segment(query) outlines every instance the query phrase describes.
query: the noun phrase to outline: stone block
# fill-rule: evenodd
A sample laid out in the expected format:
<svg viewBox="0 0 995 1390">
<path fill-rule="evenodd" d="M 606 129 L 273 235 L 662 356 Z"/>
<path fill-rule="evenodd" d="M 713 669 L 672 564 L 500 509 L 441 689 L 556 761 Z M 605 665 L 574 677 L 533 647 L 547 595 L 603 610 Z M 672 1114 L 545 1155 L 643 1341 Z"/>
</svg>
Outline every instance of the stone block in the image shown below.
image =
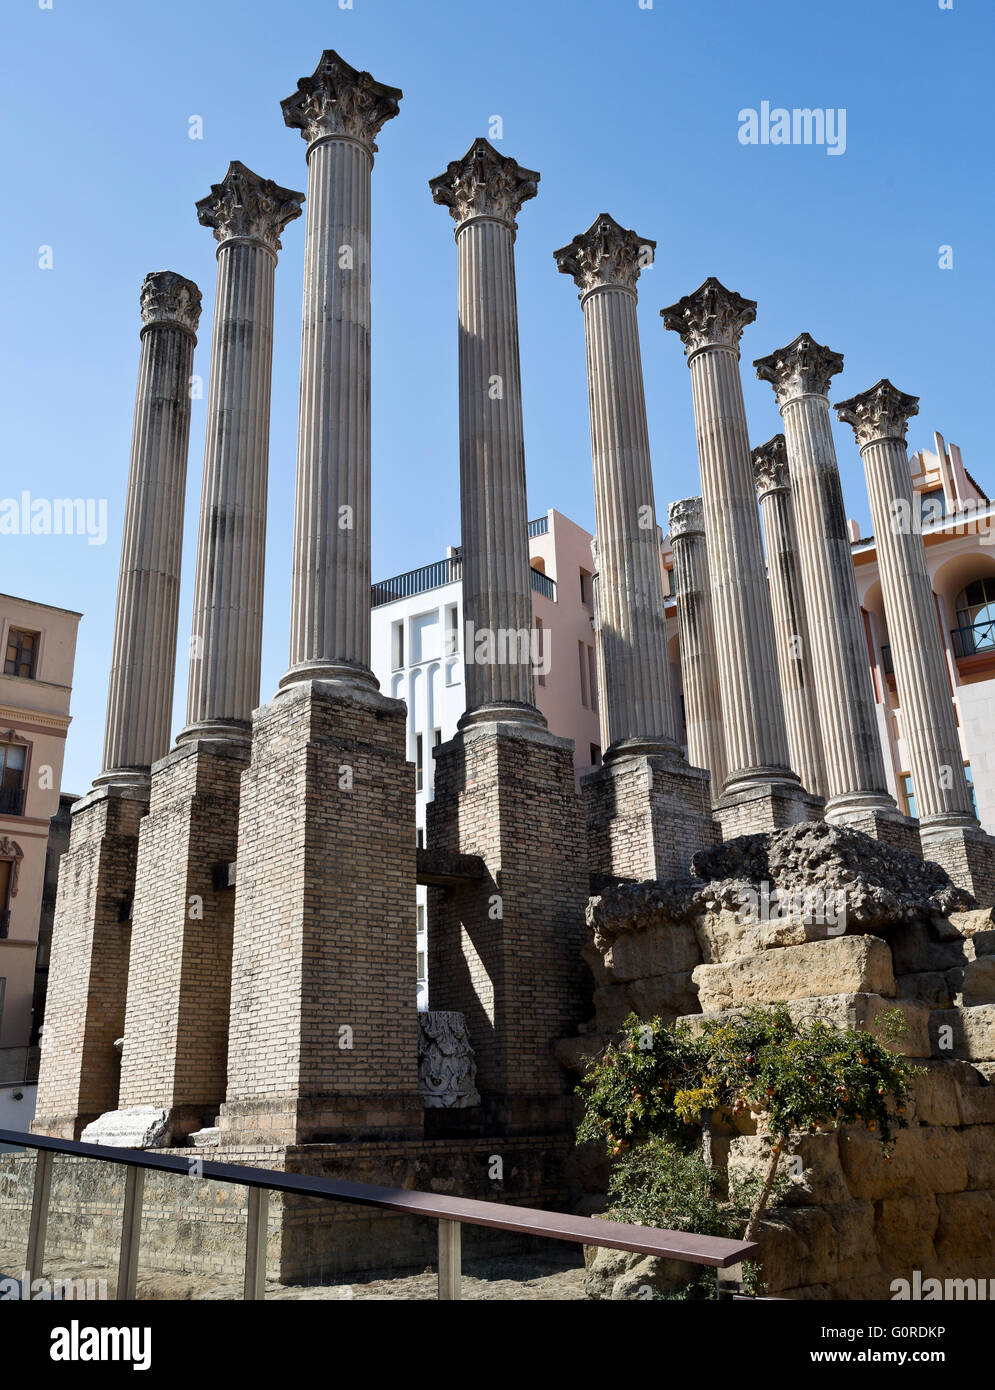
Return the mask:
<svg viewBox="0 0 995 1390">
<path fill-rule="evenodd" d="M 896 984 L 901 997 L 921 1001 L 931 1009 L 952 1007 L 953 1001 L 948 973 L 936 971 L 905 974 L 896 974 Z"/>
<path fill-rule="evenodd" d="M 877 1203 L 874 1234 L 879 1246 L 880 1258 L 885 1265 L 901 1268 L 920 1268 L 931 1263 L 935 1256 L 933 1240 L 938 1221 L 937 1198 L 932 1195 L 904 1195 L 896 1198 L 886 1198 Z"/>
<path fill-rule="evenodd" d="M 163 1147 L 169 1143 L 169 1111 L 164 1108 L 145 1106 L 127 1108 L 106 1113 L 85 1127 L 81 1136 L 81 1142 L 90 1144 L 137 1149 L 147 1149 Z"/>
<path fill-rule="evenodd" d="M 840 1164 L 838 1137 L 835 1132 L 812 1135 L 792 1135 L 789 1149 L 782 1156 L 779 1166 L 779 1174 L 790 1178 L 790 1186 L 781 1201 L 785 1206 L 810 1206 L 849 1202 L 851 1198 Z M 730 1182 L 740 1181 L 747 1176 L 763 1177 L 769 1164 L 770 1145 L 762 1136 L 739 1136 L 730 1141 L 728 1168 Z"/>
<path fill-rule="evenodd" d="M 995 1197 L 989 1191 L 967 1191 L 958 1193 L 942 1194 L 937 1199 L 938 1219 L 934 1240 L 936 1259 L 957 1269 L 968 1259 L 981 1259 L 990 1261 L 995 1242 Z"/>
<path fill-rule="evenodd" d="M 868 936 L 843 936 L 767 952 L 762 952 L 724 964 L 698 966 L 693 973 L 702 1011 L 756 1004 L 771 1004 L 794 999 L 843 993 L 870 993 L 893 997 L 896 992 L 890 949 L 882 939 Z"/>
<path fill-rule="evenodd" d="M 967 1179 L 961 1186 L 968 1189 L 980 1189 L 995 1190 L 995 1124 L 983 1125 L 977 1124 L 966 1127 L 962 1132 L 962 1148 L 967 1170 Z"/>
<path fill-rule="evenodd" d="M 971 1061 L 995 1061 L 995 1004 L 981 1004 L 968 1007 L 931 1011 L 930 1028 L 933 1056 L 942 1059 L 960 1058 Z"/>
<path fill-rule="evenodd" d="M 986 955 L 970 961 L 963 968 L 961 985 L 962 1003 L 965 1007 L 995 1003 L 995 956 Z"/>
<path fill-rule="evenodd" d="M 840 1029 L 855 1028 L 870 1032 L 899 1056 L 921 1058 L 930 1056 L 929 1007 L 917 1001 L 884 997 L 870 993 L 846 993 L 791 1001 L 787 1006 L 790 1016 L 797 1022 L 811 1018 L 820 1018 Z M 893 1042 L 887 1040 L 878 1022 L 882 1015 L 896 1009 L 904 1016 L 906 1035 Z"/>
<path fill-rule="evenodd" d="M 680 923 L 665 923 L 615 937 L 604 959 L 604 965 L 616 982 L 624 982 L 683 971 L 690 971 L 701 962 L 702 957 L 695 931 L 691 925 Z"/>
<path fill-rule="evenodd" d="M 872 1201 L 907 1195 L 917 1196 L 964 1190 L 967 1186 L 967 1166 L 961 1131 L 944 1127 L 921 1126 L 897 1131 L 893 1155 L 890 1160 L 884 1155 L 881 1144 L 875 1136 L 854 1127 L 840 1132 L 840 1159 L 847 1185 L 855 1198 Z"/>
</svg>

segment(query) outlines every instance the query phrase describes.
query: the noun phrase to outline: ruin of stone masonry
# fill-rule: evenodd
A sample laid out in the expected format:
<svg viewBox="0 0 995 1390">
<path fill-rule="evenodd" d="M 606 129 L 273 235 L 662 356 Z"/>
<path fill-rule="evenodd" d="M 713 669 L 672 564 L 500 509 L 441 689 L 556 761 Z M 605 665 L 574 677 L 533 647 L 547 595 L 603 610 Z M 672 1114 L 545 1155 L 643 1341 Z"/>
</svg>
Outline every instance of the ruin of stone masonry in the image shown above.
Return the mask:
<svg viewBox="0 0 995 1390">
<path fill-rule="evenodd" d="M 768 552 L 792 557 L 768 588 L 740 376 L 739 341 L 758 306 L 711 279 L 662 313 L 686 348 L 699 441 L 702 496 L 671 505 L 691 762 L 678 749 L 662 618 L 662 580 L 637 321 L 637 277 L 655 246 L 604 213 L 554 256 L 579 287 L 588 359 L 597 540 L 596 631 L 606 762 L 576 794 L 570 742 L 551 734 L 536 708 L 526 644 L 507 662 L 467 663 L 468 706 L 457 736 L 439 749 L 426 851 L 414 846 L 414 769 L 405 756 L 405 705 L 380 694 L 370 668 L 370 194 L 377 136 L 400 109 L 401 94 L 328 51 L 281 108 L 305 142 L 307 173 L 301 385 L 288 669 L 273 697 L 257 704 L 273 305 L 279 238 L 305 199 L 234 162 L 196 211 L 218 240 L 218 278 L 186 728 L 169 751 L 181 518 L 165 499 L 183 492 L 199 290 L 172 271 L 148 275 L 142 289 L 142 340 L 103 770 L 75 812 L 60 881 L 36 1130 L 284 1169 L 557 1207 L 603 1203 L 604 1172 L 573 1152 L 576 1070 L 626 1017 L 694 1018 L 760 1001 L 863 1025 L 895 1001 L 908 1019 L 908 1053 L 929 1060 L 913 1121 L 887 1174 L 858 1134 L 803 1139 L 804 1177 L 764 1229 L 768 1284 L 793 1294 L 870 1292 L 904 1259 L 958 1271 L 971 1265 L 969 1231 L 992 1235 L 995 1046 L 991 845 L 968 811 L 961 779 L 939 788 L 956 743 L 949 690 L 939 672 L 919 533 L 880 544 L 902 706 L 909 711 L 931 863 L 907 852 L 919 835 L 886 794 L 857 644 L 858 615 L 825 392 L 842 359 L 804 337 L 756 365 L 778 391 L 786 438 L 768 517 Z M 516 633 L 531 627 L 515 263 L 516 219 L 540 177 L 479 138 L 429 186 L 455 223 L 459 351 L 459 449 L 465 616 L 478 629 Z M 283 1280 L 427 1259 L 423 1237 L 392 1216 L 318 1212 L 290 1198 L 276 1205 L 269 1266 Z M 151 1181 L 147 1241 L 164 1268 L 238 1269 L 242 1251 L 238 1217 L 201 1188 Z M 903 428 L 915 402 L 884 383 L 838 408 L 858 430 L 876 521 L 909 490 Z M 101 1246 L 101 1180 L 68 1167 L 52 1194 L 51 1248 L 90 1255 Z M 752 921 L 743 906 L 780 892 L 843 901 L 845 931 L 775 913 Z M 415 884 L 430 884 L 432 1009 L 418 1017 L 413 986 Z M 813 653 L 800 687 L 776 652 L 795 637 L 804 612 Z M 756 1163 L 758 1135 L 724 1135 L 729 1165 Z M 618 1297 L 632 1269 L 592 1269 L 591 1288 Z M 235 508 L 254 521 L 238 544 L 210 518 Z M 205 581 L 218 568 L 232 577 L 231 604 Z M 198 1233 L 195 1256 L 178 1236 L 190 1221 Z"/>
</svg>

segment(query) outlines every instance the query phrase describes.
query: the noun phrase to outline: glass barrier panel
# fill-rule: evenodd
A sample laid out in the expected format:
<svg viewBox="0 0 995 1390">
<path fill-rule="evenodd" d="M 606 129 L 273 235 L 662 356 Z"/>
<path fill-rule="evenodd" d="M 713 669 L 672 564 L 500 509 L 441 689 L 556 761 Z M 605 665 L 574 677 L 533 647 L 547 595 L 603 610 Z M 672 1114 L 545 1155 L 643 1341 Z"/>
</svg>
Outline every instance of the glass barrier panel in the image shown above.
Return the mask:
<svg viewBox="0 0 995 1390">
<path fill-rule="evenodd" d="M 0 1146 L 0 1300 L 16 1300 L 22 1296 L 29 1235 L 29 1228 L 35 1177 L 35 1151 L 5 1144 Z"/>
<path fill-rule="evenodd" d="M 463 1225 L 462 1230 L 462 1280 L 461 1297 L 463 1301 L 585 1301 L 585 1248 L 577 1243 L 490 1228 Z"/>
<path fill-rule="evenodd" d="M 203 1175 L 203 1156 L 191 1156 L 186 1172 L 176 1173 L 151 1170 L 145 1171 L 136 1283 L 136 1297 L 145 1300 L 239 1300 L 243 1298 L 249 1188 L 244 1185 L 221 1181 Z"/>
</svg>

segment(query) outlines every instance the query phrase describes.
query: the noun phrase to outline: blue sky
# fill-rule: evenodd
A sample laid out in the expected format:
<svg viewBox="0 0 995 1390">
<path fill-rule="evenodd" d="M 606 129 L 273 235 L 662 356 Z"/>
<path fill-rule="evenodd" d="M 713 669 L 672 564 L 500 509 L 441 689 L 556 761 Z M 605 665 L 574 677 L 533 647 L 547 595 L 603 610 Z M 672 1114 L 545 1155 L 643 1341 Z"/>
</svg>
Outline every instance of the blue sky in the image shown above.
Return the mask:
<svg viewBox="0 0 995 1390">
<path fill-rule="evenodd" d="M 357 0 L 347 10 L 333 0 L 90 0 L 5 1 L 1 18 L 6 228 L 2 249 L 4 462 L 0 495 L 107 497 L 110 529 L 103 547 L 79 537 L 0 536 L 0 590 L 83 611 L 64 788 L 84 792 L 99 766 L 138 349 L 138 291 L 145 272 L 169 267 L 197 281 L 205 295 L 196 370 L 207 376 L 216 246 L 193 209 L 234 158 L 289 187 L 306 188 L 305 143 L 283 124 L 279 105 L 328 47 L 404 93 L 400 116 L 383 129 L 374 175 L 373 314 L 374 579 L 434 560 L 459 539 L 455 251 L 448 212 L 432 203 L 426 183 L 501 116 L 501 150 L 542 173 L 539 195 L 521 211 L 517 253 L 530 515 L 554 506 L 590 528 L 593 514 L 582 319 L 572 281 L 556 272 L 551 254 L 604 210 L 658 243 L 657 262 L 641 279 L 640 320 L 658 506 L 699 489 L 689 378 L 677 336 L 664 331 L 657 312 L 713 274 L 760 305 L 743 343 L 745 396 L 754 443 L 779 430 L 774 396 L 748 363 L 806 330 L 846 355 L 834 400 L 864 389 L 883 375 L 922 399 L 909 446 L 930 445 L 934 428 L 961 446 L 967 466 L 988 490 L 995 489 L 989 446 L 992 285 L 991 77 L 995 4 L 981 0 L 833 0 L 655 0 L 649 10 L 633 0 Z M 286 667 L 303 235 L 303 218 L 286 229 L 277 285 L 263 700 Z M 772 106 L 846 109 L 847 151 L 836 158 L 820 147 L 743 146 L 738 139 L 740 110 Z M 188 642 L 206 399 L 193 405 L 179 646 Z M 836 427 L 848 511 L 867 527 L 866 493 L 851 431 Z M 177 680 L 174 730 L 184 716 L 186 661 Z M 953 247 L 953 269 L 938 269 L 940 246 Z M 188 138 L 193 115 L 203 117 L 203 140 Z M 39 247 L 52 247 L 52 269 L 39 269 Z"/>
</svg>

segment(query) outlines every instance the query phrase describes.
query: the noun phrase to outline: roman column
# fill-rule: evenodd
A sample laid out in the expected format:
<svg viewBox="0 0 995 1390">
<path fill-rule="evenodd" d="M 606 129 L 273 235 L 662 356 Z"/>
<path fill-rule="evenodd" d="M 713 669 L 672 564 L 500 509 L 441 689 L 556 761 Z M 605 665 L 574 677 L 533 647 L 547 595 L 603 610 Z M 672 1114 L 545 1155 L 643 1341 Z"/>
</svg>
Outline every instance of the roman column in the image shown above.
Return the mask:
<svg viewBox="0 0 995 1390">
<path fill-rule="evenodd" d="M 604 671 L 602 695 L 608 737 L 603 766 L 583 780 L 592 868 L 617 876 L 666 879 L 688 872 L 691 852 L 715 841 L 708 786 L 699 769 L 689 769 L 678 746 L 667 649 L 663 582 L 637 318 L 637 281 L 643 265 L 652 262 L 655 245 L 602 213 L 587 230 L 553 254 L 559 270 L 575 280 L 584 317 L 598 553 L 598 632 Z"/>
<path fill-rule="evenodd" d="M 789 345 L 753 362 L 759 378 L 772 384 L 784 424 L 785 443 L 797 530 L 803 594 L 809 620 L 809 638 L 826 779 L 826 820 L 847 825 L 914 852 L 920 851 L 916 824 L 900 814 L 889 792 L 868 656 L 868 645 L 856 585 L 841 484 L 829 413 L 828 392 L 831 378 L 843 369 L 843 356 L 802 333 Z"/>
<path fill-rule="evenodd" d="M 584 983 L 576 962 L 583 939 L 587 866 L 582 808 L 575 787 L 571 741 L 551 735 L 535 706 L 530 654 L 532 621 L 514 251 L 517 213 L 536 193 L 539 176 L 480 139 L 428 184 L 435 201 L 449 210 L 456 225 L 460 468 L 467 707 L 455 738 L 436 749 L 435 797 L 427 812 L 429 849 L 480 856 L 486 876 L 429 893 L 431 1007 L 463 1011 L 476 1054 L 482 1123 L 495 1133 L 568 1131 L 570 1124 L 570 1090 L 553 1055 L 552 1040 L 585 1016 Z M 441 1114 L 429 1110 L 425 1118 L 434 1133 Z M 551 662 L 572 659 L 554 646 Z"/>
<path fill-rule="evenodd" d="M 196 206 L 199 222 L 212 230 L 217 243 L 217 272 L 189 674 L 187 720 L 174 751 L 153 766 L 150 808 L 140 833 L 119 1108 L 151 1106 L 165 1111 L 173 1144 L 204 1124 L 212 1125 L 225 1094 L 234 901 L 226 866 L 236 859 L 240 779 L 248 760 L 252 712 L 259 701 L 275 272 L 282 230 L 299 215 L 303 195 L 276 185 L 235 160 L 224 177 Z M 87 1136 L 99 1143 L 100 1127 Z"/>
<path fill-rule="evenodd" d="M 527 536 L 526 486 L 514 249 L 517 216 L 524 202 L 536 196 L 539 174 L 498 153 L 486 140 L 476 139 L 462 159 L 450 162 L 445 173 L 429 181 L 434 202 L 448 208 L 455 222 L 459 327 L 459 432 L 464 624 L 466 631 L 466 708 L 460 726 L 500 717 L 515 722 L 546 724 L 535 706 L 529 640 L 514 640 L 532 632 L 532 607 Z M 495 647 L 493 660 L 486 647 L 488 639 Z"/>
<path fill-rule="evenodd" d="M 908 420 L 918 412 L 918 398 L 900 392 L 886 378 L 868 390 L 834 406 L 841 421 L 852 426 L 863 459 L 902 722 L 918 809 L 924 857 L 940 863 L 954 879 L 987 906 L 995 901 L 995 841 L 979 829 L 965 772 L 937 611 L 928 573 L 907 454 L 906 437 Z"/>
<path fill-rule="evenodd" d="M 739 344 L 743 328 L 755 319 L 756 304 L 730 291 L 711 276 L 694 292 L 661 312 L 665 327 L 680 335 L 690 370 L 701 473 L 702 496 L 711 576 L 716 642 L 729 771 L 716 812 L 725 837 L 771 830 L 812 818 L 816 808 L 790 767 L 784 712 L 776 665 L 773 621 L 767 583 L 739 366 Z"/>
<path fill-rule="evenodd" d="M 219 1115 L 220 1143 L 229 1151 L 348 1138 L 398 1139 L 422 1134 L 424 1109 L 418 1091 L 418 1029 L 415 987 L 415 770 L 407 758 L 405 705 L 380 694 L 370 667 L 370 197 L 376 134 L 398 112 L 401 92 L 354 68 L 330 49 L 281 105 L 285 123 L 305 140 L 308 174 L 289 669 L 276 696 L 253 712 L 251 762 L 241 777 L 226 1098 Z"/>
<path fill-rule="evenodd" d="M 821 798 L 826 796 L 824 767 L 811 658 L 810 638 L 799 566 L 797 531 L 783 434 L 752 450 L 755 480 L 766 542 L 768 577 L 774 621 L 777 655 L 791 764 L 806 789 Z"/>
<path fill-rule="evenodd" d="M 128 971 L 131 902 L 134 894 L 139 825 L 148 808 L 151 764 L 168 751 L 175 663 L 185 482 L 191 413 L 191 378 L 201 300 L 198 286 L 171 270 L 147 274 L 141 289 L 141 347 L 122 544 L 102 771 L 90 792 L 74 805 L 70 846 L 60 868 L 35 1130 L 74 1139 L 88 1122 L 117 1105 L 118 1056 L 113 1045 L 123 1032 Z"/>
<path fill-rule="evenodd" d="M 308 174 L 291 619 L 290 664 L 281 686 L 320 677 L 378 688 L 370 667 L 370 480 L 371 458 L 370 279 L 371 179 L 378 131 L 398 113 L 402 93 L 351 67 L 334 51 L 325 51 L 313 76 L 299 80 L 297 91 L 281 103 L 285 123 L 305 139 Z"/>
<path fill-rule="evenodd" d="M 674 586 L 677 608 L 689 762 L 710 771 L 712 800 L 718 799 L 727 774 L 725 738 L 710 591 L 708 558 L 701 497 L 692 497 L 672 502 L 668 508 L 668 520 L 674 560 Z"/>
</svg>

